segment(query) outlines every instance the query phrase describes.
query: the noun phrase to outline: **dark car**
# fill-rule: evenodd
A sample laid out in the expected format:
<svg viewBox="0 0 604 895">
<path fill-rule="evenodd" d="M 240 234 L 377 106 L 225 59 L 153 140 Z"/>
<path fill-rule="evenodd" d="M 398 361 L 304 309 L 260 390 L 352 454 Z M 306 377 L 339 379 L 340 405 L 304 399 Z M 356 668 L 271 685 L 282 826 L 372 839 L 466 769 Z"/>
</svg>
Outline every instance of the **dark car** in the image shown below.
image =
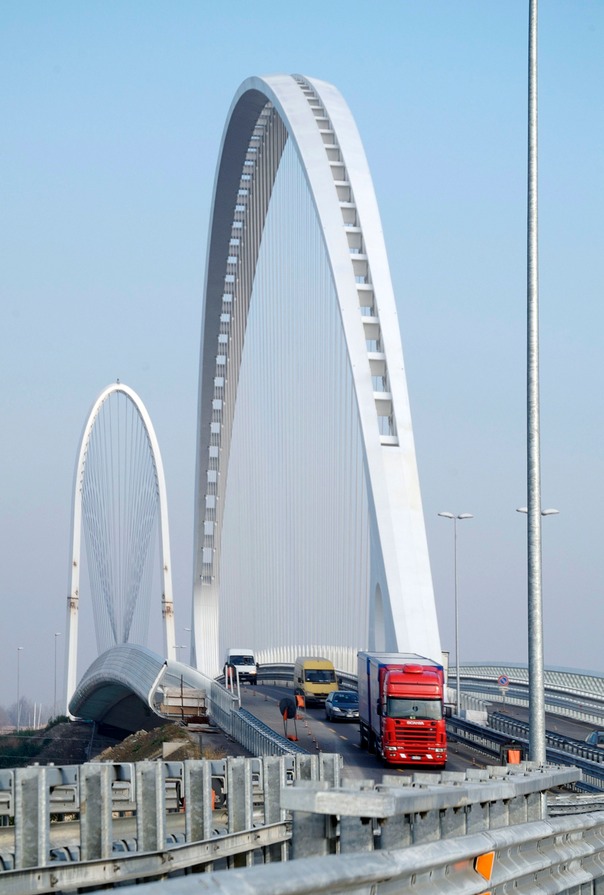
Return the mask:
<svg viewBox="0 0 604 895">
<path fill-rule="evenodd" d="M 327 720 L 336 721 L 359 721 L 359 705 L 358 694 L 356 691 L 344 690 L 338 690 L 330 693 L 327 697 L 325 703 L 325 715 Z"/>
<path fill-rule="evenodd" d="M 602 748 L 604 748 L 604 730 L 595 730 L 588 735 L 585 740 L 588 744 Z"/>
</svg>

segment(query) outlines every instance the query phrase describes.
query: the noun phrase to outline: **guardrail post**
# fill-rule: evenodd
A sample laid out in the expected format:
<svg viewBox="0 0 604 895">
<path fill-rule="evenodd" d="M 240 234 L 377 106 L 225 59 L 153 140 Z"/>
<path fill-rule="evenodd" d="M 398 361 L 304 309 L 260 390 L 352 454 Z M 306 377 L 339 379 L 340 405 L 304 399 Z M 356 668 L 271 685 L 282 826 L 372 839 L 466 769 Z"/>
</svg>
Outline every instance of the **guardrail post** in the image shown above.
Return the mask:
<svg viewBox="0 0 604 895">
<path fill-rule="evenodd" d="M 281 788 L 287 786 L 285 757 L 267 756 L 262 759 L 264 800 L 264 825 L 280 822 L 286 818 L 286 812 L 281 808 L 280 795 Z"/>
<path fill-rule="evenodd" d="M 341 853 L 370 852 L 375 850 L 373 818 L 367 816 L 347 815 L 340 815 L 339 824 L 339 833 L 340 845 L 339 849 Z M 373 781 L 347 781 L 346 790 L 355 790 L 361 792 L 366 789 L 373 790 L 374 786 Z"/>
<path fill-rule="evenodd" d="M 319 760 L 317 755 L 295 755 L 295 762 L 296 771 L 295 775 L 297 780 L 305 780 L 310 781 L 319 779 Z"/>
<path fill-rule="evenodd" d="M 163 765 L 159 762 L 144 761 L 136 763 L 136 813 L 137 851 L 156 851 L 165 849 L 165 791 L 163 775 Z"/>
<path fill-rule="evenodd" d="M 546 792 L 535 792 L 526 796 L 527 814 L 527 821 L 540 820 L 547 816 L 547 796 Z"/>
<path fill-rule="evenodd" d="M 49 804 L 49 792 L 46 777 L 46 768 L 35 766 L 33 767 L 15 769 L 15 868 L 20 869 L 48 865 L 50 857 Z"/>
<path fill-rule="evenodd" d="M 343 761 L 341 755 L 337 754 L 330 754 L 320 753 L 319 758 L 319 774 L 321 780 L 326 780 L 329 784 L 335 788 L 341 786 L 341 770 Z"/>
<path fill-rule="evenodd" d="M 212 785 L 211 762 L 207 760 L 187 760 L 184 764 L 185 833 L 186 842 L 199 842 L 210 838 L 212 834 Z"/>
<path fill-rule="evenodd" d="M 233 833 L 251 829 L 253 825 L 253 801 L 251 764 L 249 759 L 232 757 L 227 759 L 227 785 L 228 827 L 229 833 Z M 235 867 L 250 866 L 253 862 L 253 852 L 248 852 L 243 855 L 235 856 L 229 861 L 229 865 Z"/>
<path fill-rule="evenodd" d="M 112 852 L 112 778 L 113 766 L 109 764 L 83 764 L 80 769 L 80 828 L 81 860 L 97 860 L 109 857 Z"/>
<path fill-rule="evenodd" d="M 410 815 L 401 813 L 387 818 L 379 819 L 379 837 L 376 841 L 376 848 L 381 850 L 401 848 L 405 848 L 413 843 L 413 830 Z M 383 791 L 389 788 L 411 787 L 412 780 L 411 776 L 399 776 L 384 774 L 381 785 L 377 787 L 378 791 Z"/>
<path fill-rule="evenodd" d="M 324 856 L 335 850 L 335 844 L 332 849 L 331 844 L 335 843 L 336 833 L 334 829 L 335 818 L 329 815 L 295 810 L 293 814 L 292 825 L 292 859 L 314 856 Z M 329 784 L 325 781 L 312 780 L 314 781 L 295 781 L 294 786 L 302 785 L 315 791 L 322 791 L 330 789 Z"/>
<path fill-rule="evenodd" d="M 262 758 L 263 776 L 264 818 L 264 825 L 281 822 L 286 819 L 287 813 L 281 806 L 280 796 L 281 788 L 287 785 L 286 763 L 288 759 L 284 757 L 269 756 Z M 267 863 L 287 860 L 288 846 L 287 842 L 271 846 L 266 850 L 265 857 Z"/>
</svg>

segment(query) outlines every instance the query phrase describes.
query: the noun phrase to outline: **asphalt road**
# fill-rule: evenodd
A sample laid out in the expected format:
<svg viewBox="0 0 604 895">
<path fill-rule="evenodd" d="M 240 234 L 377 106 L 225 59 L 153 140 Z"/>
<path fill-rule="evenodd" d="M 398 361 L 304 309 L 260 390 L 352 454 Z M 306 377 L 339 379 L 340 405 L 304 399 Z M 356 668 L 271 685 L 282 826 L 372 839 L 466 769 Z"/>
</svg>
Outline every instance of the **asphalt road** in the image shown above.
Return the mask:
<svg viewBox="0 0 604 895">
<path fill-rule="evenodd" d="M 262 685 L 242 687 L 242 706 L 281 735 L 296 737 L 300 745 L 309 752 L 340 753 L 344 760 L 343 778 L 351 780 L 370 780 L 380 782 L 384 774 L 405 775 L 419 772 L 439 775 L 439 770 L 416 765 L 408 767 L 386 767 L 380 759 L 359 747 L 359 724 L 347 722 L 326 722 L 324 709 L 317 707 L 307 708 L 299 720 L 289 720 L 285 728 L 278 704 L 284 696 L 292 698 L 292 688 Z M 493 763 L 478 752 L 460 744 L 450 742 L 447 770 L 464 771 L 470 767 L 482 767 Z"/>
</svg>

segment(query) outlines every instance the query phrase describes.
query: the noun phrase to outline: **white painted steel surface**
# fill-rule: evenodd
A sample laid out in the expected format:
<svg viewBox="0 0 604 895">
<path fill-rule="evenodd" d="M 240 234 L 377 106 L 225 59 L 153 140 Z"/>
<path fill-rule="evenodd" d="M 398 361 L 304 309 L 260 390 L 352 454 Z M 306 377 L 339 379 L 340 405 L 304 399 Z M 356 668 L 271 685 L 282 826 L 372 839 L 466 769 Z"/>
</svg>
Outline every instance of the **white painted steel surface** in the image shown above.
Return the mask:
<svg viewBox="0 0 604 895">
<path fill-rule="evenodd" d="M 216 178 L 206 271 L 200 372 L 194 542 L 193 662 L 208 675 L 219 674 L 226 648 L 236 642 L 251 646 L 260 662 L 294 661 L 297 654 L 324 654 L 343 670 L 353 670 L 358 648 L 420 653 L 438 660 L 441 655 L 398 320 L 377 205 L 368 166 L 354 119 L 338 91 L 327 83 L 298 76 L 280 75 L 246 80 L 235 96 L 224 132 Z"/>
<path fill-rule="evenodd" d="M 114 396 L 122 395 L 133 405 L 148 444 L 148 458 L 153 467 L 159 522 L 159 555 L 162 592 L 161 605 L 164 624 L 164 647 L 167 658 L 175 657 L 175 639 L 171 564 L 166 487 L 162 460 L 158 442 L 150 417 L 141 399 L 132 389 L 118 381 L 105 388 L 93 404 L 83 431 L 75 471 L 71 542 L 72 548 L 69 573 L 69 592 L 67 600 L 67 625 L 68 637 L 66 655 L 66 708 L 75 690 L 77 679 L 78 614 L 81 583 L 81 550 L 83 507 L 83 496 L 89 447 L 92 436 L 101 413 Z M 107 543 L 105 547 L 108 552 L 126 549 L 125 545 Z M 117 594 L 108 594 L 108 600 L 117 602 Z M 131 486 L 134 493 L 138 483 L 133 479 Z M 133 569 L 134 581 L 141 570 Z M 116 638 L 115 645 L 120 645 Z M 108 577 L 105 570 L 105 581 Z"/>
</svg>

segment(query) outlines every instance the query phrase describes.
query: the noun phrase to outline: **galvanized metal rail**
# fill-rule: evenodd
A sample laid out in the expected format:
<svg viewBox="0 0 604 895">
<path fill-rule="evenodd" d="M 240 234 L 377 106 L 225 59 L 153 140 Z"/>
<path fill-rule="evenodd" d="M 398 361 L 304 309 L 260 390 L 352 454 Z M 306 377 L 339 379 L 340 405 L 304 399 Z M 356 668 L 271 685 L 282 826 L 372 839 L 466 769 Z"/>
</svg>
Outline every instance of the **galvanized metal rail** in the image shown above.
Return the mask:
<svg viewBox="0 0 604 895">
<path fill-rule="evenodd" d="M 195 893 L 213 893 L 219 895 L 305 895 L 339 895 L 344 892 L 383 895 L 402 892 L 417 895 L 478 895 L 487 891 L 493 895 L 503 895 L 507 892 L 587 893 L 599 891 L 604 871 L 604 813 L 567 817 L 529 823 L 416 846 L 405 849 L 301 859 L 296 864 L 294 873 L 291 864 L 276 864 L 240 870 L 207 874 L 202 877 L 182 877 L 148 885 L 145 895 L 191 895 Z M 140 889 L 125 887 L 120 895 L 140 895 Z"/>
<path fill-rule="evenodd" d="M 452 837 L 468 837 L 484 831 L 509 830 L 547 820 L 547 789 L 574 784 L 580 773 L 574 768 L 496 767 L 459 773 L 385 777 L 380 787 L 366 781 L 355 788 L 340 787 L 340 757 L 322 755 L 262 759 L 230 759 L 227 763 L 227 796 L 225 810 L 212 810 L 211 762 L 141 763 L 134 771 L 135 812 L 119 812 L 119 819 L 132 824 L 133 834 L 116 848 L 115 802 L 110 784 L 116 778 L 111 765 L 82 765 L 79 778 L 77 831 L 68 823 L 68 841 L 60 851 L 51 840 L 61 824 L 51 824 L 49 780 L 56 780 L 53 767 L 15 770 L 15 826 L 1 831 L 14 838 L 14 869 L 0 873 L 0 889 L 4 895 L 27 895 L 82 887 L 95 888 L 160 877 L 177 892 L 218 877 L 217 873 L 166 882 L 164 877 L 187 868 L 247 867 L 255 880 L 254 862 L 272 862 L 269 876 L 262 875 L 264 895 L 294 891 L 330 891 L 318 878 L 330 869 L 332 862 L 317 864 L 308 877 L 303 859 L 347 853 L 346 861 L 336 862 L 338 892 L 343 881 L 362 883 L 369 851 L 381 851 L 379 865 L 391 876 L 390 852 L 429 843 L 430 873 L 437 880 L 441 872 L 457 879 L 458 869 L 450 865 Z M 166 787 L 167 780 L 182 782 L 182 810 L 174 809 L 174 787 Z M 297 861 L 287 875 L 292 885 L 285 886 L 278 862 L 289 859 Z M 518 830 L 515 842 L 532 842 L 532 833 Z M 219 884 L 230 893 L 232 870 Z M 474 859 L 475 842 L 465 845 L 469 861 Z M 298 782 L 287 786 L 289 770 Z M 363 862 L 353 853 L 362 853 Z"/>
</svg>

